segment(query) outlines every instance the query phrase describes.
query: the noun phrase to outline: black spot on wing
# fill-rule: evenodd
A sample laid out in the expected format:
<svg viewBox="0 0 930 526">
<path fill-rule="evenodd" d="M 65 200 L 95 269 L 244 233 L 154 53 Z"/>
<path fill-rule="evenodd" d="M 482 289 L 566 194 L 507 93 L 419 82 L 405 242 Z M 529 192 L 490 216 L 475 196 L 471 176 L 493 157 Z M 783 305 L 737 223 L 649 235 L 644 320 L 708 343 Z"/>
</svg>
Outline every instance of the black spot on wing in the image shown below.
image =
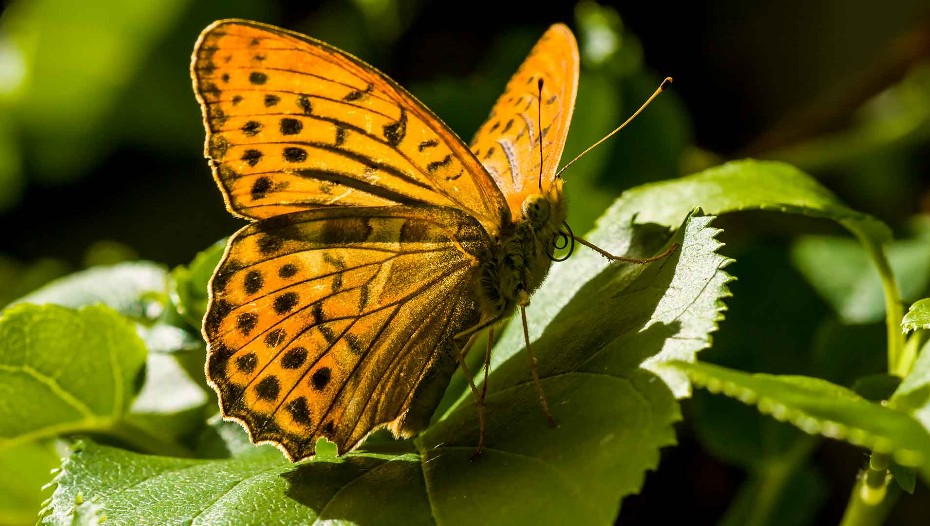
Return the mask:
<svg viewBox="0 0 930 526">
<path fill-rule="evenodd" d="M 274 310 L 280 315 L 288 312 L 294 308 L 299 302 L 299 295 L 295 292 L 291 291 L 282 294 L 276 297 L 273 303 Z"/>
<path fill-rule="evenodd" d="M 282 118 L 280 122 L 279 128 L 282 135 L 295 135 L 300 133 L 303 127 L 302 121 L 292 118 Z"/>
<path fill-rule="evenodd" d="M 304 95 L 300 95 L 297 99 L 297 105 L 302 111 L 305 115 L 310 115 L 312 112 L 312 105 L 310 100 L 308 96 Z"/>
<path fill-rule="evenodd" d="M 322 306 L 322 302 L 318 302 L 313 305 L 311 309 L 311 313 L 313 317 L 313 325 L 318 326 L 324 322 L 324 315 Z"/>
<path fill-rule="evenodd" d="M 452 157 L 451 154 L 447 154 L 442 160 L 432 162 L 427 165 L 427 170 L 430 174 L 435 173 L 439 169 L 446 166 L 450 165 L 452 161 Z"/>
<path fill-rule="evenodd" d="M 256 166 L 261 159 L 263 155 L 261 151 L 253 149 L 249 149 L 244 151 L 240 159 L 245 162 L 250 166 Z"/>
<path fill-rule="evenodd" d="M 329 383 L 331 379 L 331 370 L 327 367 L 322 367 L 314 372 L 311 378 L 311 383 L 314 389 L 321 392 Z"/>
<path fill-rule="evenodd" d="M 284 241 L 282 237 L 272 234 L 266 234 L 258 238 L 257 245 L 260 252 L 266 256 L 275 253 L 282 248 Z"/>
<path fill-rule="evenodd" d="M 305 397 L 298 397 L 288 403 L 285 407 L 294 422 L 304 425 L 309 425 L 311 422 L 310 410 Z"/>
<path fill-rule="evenodd" d="M 350 352 L 357 356 L 361 355 L 363 353 L 363 349 L 361 344 L 359 340 L 355 335 L 347 333 L 343 337 L 347 344 L 349 348 Z"/>
<path fill-rule="evenodd" d="M 266 346 L 270 348 L 275 348 L 283 342 L 286 337 L 286 330 L 278 328 L 267 333 L 264 339 Z"/>
<path fill-rule="evenodd" d="M 277 399 L 280 392 L 280 383 L 276 376 L 270 375 L 263 378 L 255 387 L 256 394 L 263 400 L 273 401 Z"/>
<path fill-rule="evenodd" d="M 251 374 L 255 369 L 258 363 L 258 359 L 255 353 L 250 352 L 236 358 L 235 363 L 238 370 L 246 374 Z"/>
<path fill-rule="evenodd" d="M 252 270 L 247 273 L 244 280 L 244 288 L 247 294 L 251 295 L 256 293 L 261 290 L 264 284 L 262 273 L 256 270 Z"/>
<path fill-rule="evenodd" d="M 383 126 L 383 134 L 388 143 L 392 146 L 397 147 L 402 141 L 406 134 L 407 115 L 405 109 L 401 108 L 400 118 L 396 122 Z"/>
<path fill-rule="evenodd" d="M 286 279 L 294 276 L 298 272 L 297 266 L 291 263 L 287 263 L 279 268 L 278 273 L 279 277 Z"/>
<path fill-rule="evenodd" d="M 250 194 L 253 200 L 258 200 L 264 198 L 267 194 L 268 191 L 272 189 L 272 180 L 266 176 L 261 176 L 254 182 L 250 191 Z"/>
<path fill-rule="evenodd" d="M 242 125 L 240 129 L 245 136 L 254 136 L 259 133 L 262 129 L 262 124 L 257 121 L 251 120 Z"/>
<path fill-rule="evenodd" d="M 282 368 L 291 370 L 300 368 L 305 362 L 308 355 L 308 352 L 306 348 L 297 346 L 299 347 L 293 347 L 287 350 L 283 356 L 281 362 Z"/>
<path fill-rule="evenodd" d="M 336 340 L 336 336 L 335 333 L 331 327 L 324 325 L 320 325 L 319 330 L 320 332 L 329 344 L 333 344 Z"/>
<path fill-rule="evenodd" d="M 292 163 L 299 163 L 304 162 L 307 158 L 307 152 L 305 149 L 297 147 L 286 147 L 283 151 L 283 156 L 286 161 Z"/>
<path fill-rule="evenodd" d="M 418 146 L 418 151 L 422 152 L 424 150 L 428 148 L 430 148 L 438 146 L 438 141 L 434 139 L 433 139 L 421 142 Z"/>
<path fill-rule="evenodd" d="M 242 334 L 246 336 L 254 329 L 258 321 L 258 315 L 251 312 L 247 312 L 239 315 L 236 322 L 237 327 Z"/>
</svg>

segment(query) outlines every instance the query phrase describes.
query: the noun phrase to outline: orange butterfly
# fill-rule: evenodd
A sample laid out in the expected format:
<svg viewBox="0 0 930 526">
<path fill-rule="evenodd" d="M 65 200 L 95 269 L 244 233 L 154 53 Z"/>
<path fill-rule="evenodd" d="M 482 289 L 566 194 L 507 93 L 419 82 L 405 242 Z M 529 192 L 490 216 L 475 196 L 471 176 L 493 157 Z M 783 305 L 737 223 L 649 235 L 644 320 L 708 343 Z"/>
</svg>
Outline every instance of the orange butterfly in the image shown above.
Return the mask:
<svg viewBox="0 0 930 526">
<path fill-rule="evenodd" d="M 192 77 L 207 131 L 206 154 L 230 212 L 253 221 L 233 235 L 210 283 L 210 301 L 203 329 L 208 344 L 207 377 L 219 396 L 224 416 L 242 423 L 255 443 L 274 442 L 293 461 L 312 456 L 320 436 L 335 442 L 340 454 L 355 448 L 374 430 L 386 426 L 396 437 L 408 437 L 426 427 L 454 371 L 478 331 L 522 308 L 548 272 L 556 244 L 574 239 L 563 227 L 566 212 L 561 179 L 556 173 L 574 107 L 579 61 L 576 41 L 567 26 L 555 24 L 541 38 L 509 83 L 470 147 L 408 92 L 371 66 L 327 44 L 287 30 L 244 20 L 221 20 L 203 30 L 192 57 Z M 478 400 L 483 442 L 482 397 L 467 374 Z"/>
</svg>

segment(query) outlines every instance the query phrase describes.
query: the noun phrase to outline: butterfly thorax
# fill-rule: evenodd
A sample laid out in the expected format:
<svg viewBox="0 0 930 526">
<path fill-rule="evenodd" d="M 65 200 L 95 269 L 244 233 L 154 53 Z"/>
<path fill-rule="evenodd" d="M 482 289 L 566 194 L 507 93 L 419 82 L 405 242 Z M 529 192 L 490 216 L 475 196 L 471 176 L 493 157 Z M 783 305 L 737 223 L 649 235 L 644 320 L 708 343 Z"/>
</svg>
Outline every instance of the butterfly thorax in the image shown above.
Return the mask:
<svg viewBox="0 0 930 526">
<path fill-rule="evenodd" d="M 485 316 L 489 318 L 508 314 L 541 284 L 551 265 L 553 248 L 566 214 L 566 208 L 562 196 L 562 179 L 555 179 L 545 193 L 530 194 L 523 201 L 521 216 L 501 230 L 496 242 L 487 256 L 481 270 L 481 287 L 482 305 Z"/>
</svg>

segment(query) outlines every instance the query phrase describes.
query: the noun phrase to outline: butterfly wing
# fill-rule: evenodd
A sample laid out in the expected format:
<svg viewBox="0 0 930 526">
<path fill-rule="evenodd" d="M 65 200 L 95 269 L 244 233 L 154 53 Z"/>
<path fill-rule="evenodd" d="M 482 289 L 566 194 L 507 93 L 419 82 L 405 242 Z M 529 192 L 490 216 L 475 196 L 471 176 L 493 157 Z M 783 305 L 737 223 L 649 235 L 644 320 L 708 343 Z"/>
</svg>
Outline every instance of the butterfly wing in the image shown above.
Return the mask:
<svg viewBox="0 0 930 526">
<path fill-rule="evenodd" d="M 205 29 L 195 47 L 191 67 L 195 90 L 202 107 L 207 135 L 205 150 L 231 213 L 256 220 L 318 207 L 428 204 L 458 208 L 478 218 L 490 233 L 509 221 L 508 210 L 499 189 L 461 140 L 407 91 L 369 65 L 325 43 L 283 29 L 243 20 L 222 20 Z"/>
<path fill-rule="evenodd" d="M 450 207 L 390 206 L 371 208 L 325 208 L 289 214 L 252 223 L 238 232 L 230 241 L 224 257 L 211 282 L 211 299 L 203 329 L 210 344 L 207 375 L 219 395 L 225 416 L 242 421 L 255 442 L 269 441 L 278 444 L 294 461 L 312 455 L 318 437 L 326 437 L 337 444 L 340 454 L 355 447 L 374 429 L 385 424 L 398 436 L 409 436 L 426 425 L 456 366 L 456 357 L 464 342 L 453 339 L 455 334 L 479 322 L 479 308 L 474 293 L 478 257 L 491 243 L 477 219 Z"/>
<path fill-rule="evenodd" d="M 574 107 L 579 73 L 579 54 L 574 36 L 565 25 L 557 24 L 548 29 L 507 84 L 504 92 L 495 103 L 486 122 L 480 127 L 471 144 L 471 149 L 482 163 L 505 195 L 513 217 L 520 217 L 522 204 L 528 195 L 547 188 L 555 175 L 565 143 Z M 543 141 L 541 170 L 539 144 L 540 136 Z M 543 81 L 541 96 L 539 89 L 539 80 Z"/>
</svg>

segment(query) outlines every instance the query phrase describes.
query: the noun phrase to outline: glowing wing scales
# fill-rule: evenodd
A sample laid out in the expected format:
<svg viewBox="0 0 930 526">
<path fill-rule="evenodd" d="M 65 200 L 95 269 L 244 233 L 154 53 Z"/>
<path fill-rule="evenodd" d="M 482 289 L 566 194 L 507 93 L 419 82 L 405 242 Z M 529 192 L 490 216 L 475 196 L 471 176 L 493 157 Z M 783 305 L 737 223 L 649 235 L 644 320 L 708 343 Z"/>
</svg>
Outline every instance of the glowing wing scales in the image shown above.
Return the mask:
<svg viewBox="0 0 930 526">
<path fill-rule="evenodd" d="M 278 442 L 293 460 L 313 454 L 316 440 L 323 435 L 337 444 L 341 453 L 353 448 L 374 429 L 387 424 L 397 435 L 408 436 L 425 426 L 456 366 L 456 357 L 464 343 L 452 337 L 478 322 L 479 310 L 473 291 L 479 254 L 491 243 L 477 221 L 453 209 L 394 206 L 362 209 L 337 208 L 306 211 L 260 221 L 245 227 L 233 237 L 211 284 L 212 295 L 204 330 L 210 344 L 207 374 L 220 395 L 224 414 L 245 423 L 254 441 Z"/>
<path fill-rule="evenodd" d="M 505 196 L 514 217 L 520 217 L 522 203 L 529 194 L 539 192 L 539 180 L 542 173 L 542 189 L 547 188 L 557 170 L 567 135 L 574 107 L 579 73 L 579 56 L 576 42 L 570 30 L 562 24 L 555 24 L 545 33 L 507 84 L 504 92 L 495 103 L 486 122 L 479 129 L 471 142 L 471 149 L 490 173 Z M 543 141 L 542 153 L 543 163 L 540 171 L 540 136 Z M 539 84 L 543 80 L 541 116 Z"/>
<path fill-rule="evenodd" d="M 286 30 L 242 20 L 225 20 L 214 23 L 202 33 L 193 54 L 192 74 L 208 134 L 205 148 L 230 211 L 247 218 L 259 219 L 311 208 L 337 206 L 374 206 L 421 203 L 459 208 L 478 218 L 489 232 L 500 227 L 504 200 L 488 174 L 456 135 L 408 92 L 369 65 L 329 45 Z"/>
</svg>

